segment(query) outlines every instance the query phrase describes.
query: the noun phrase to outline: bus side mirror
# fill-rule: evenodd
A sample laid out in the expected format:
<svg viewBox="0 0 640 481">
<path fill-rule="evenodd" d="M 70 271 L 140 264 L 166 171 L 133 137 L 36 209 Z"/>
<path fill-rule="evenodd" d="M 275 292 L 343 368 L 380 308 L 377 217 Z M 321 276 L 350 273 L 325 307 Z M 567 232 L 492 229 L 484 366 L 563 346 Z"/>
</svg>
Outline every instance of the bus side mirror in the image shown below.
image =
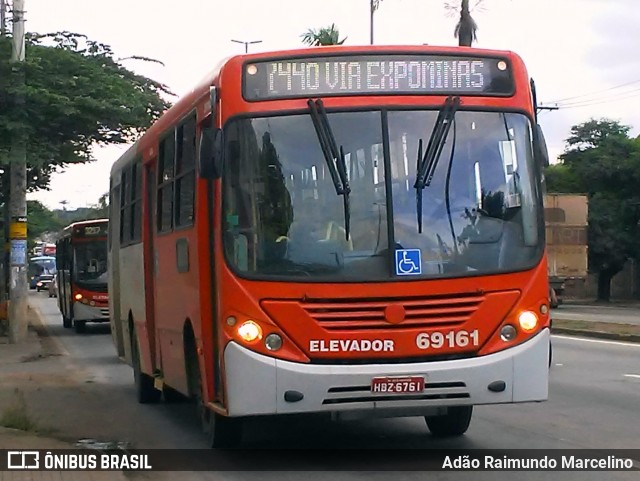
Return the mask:
<svg viewBox="0 0 640 481">
<path fill-rule="evenodd" d="M 221 176 L 223 138 L 222 137 L 222 130 L 215 127 L 215 121 L 218 105 L 218 91 L 216 86 L 210 86 L 210 103 L 211 111 L 210 115 L 203 125 L 200 136 L 200 141 L 197 162 L 197 166 L 200 177 L 208 179 L 215 179 Z"/>
<path fill-rule="evenodd" d="M 215 179 L 221 177 L 222 155 L 222 151 L 223 139 L 222 130 L 208 126 L 203 128 L 201 132 L 200 145 L 198 156 L 198 170 L 200 177 L 208 179 Z"/>
<path fill-rule="evenodd" d="M 533 142 L 534 150 L 534 154 L 536 161 L 541 169 L 548 167 L 550 163 L 546 141 L 542 130 L 539 124 L 535 125 Z"/>
</svg>

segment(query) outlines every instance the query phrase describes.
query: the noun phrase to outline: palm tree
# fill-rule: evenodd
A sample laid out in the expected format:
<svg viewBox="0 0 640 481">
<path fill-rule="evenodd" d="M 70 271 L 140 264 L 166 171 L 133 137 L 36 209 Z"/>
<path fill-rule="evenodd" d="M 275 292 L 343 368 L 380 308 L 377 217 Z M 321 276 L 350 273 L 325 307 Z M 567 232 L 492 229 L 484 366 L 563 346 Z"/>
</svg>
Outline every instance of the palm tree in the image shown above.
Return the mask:
<svg viewBox="0 0 640 481">
<path fill-rule="evenodd" d="M 481 4 L 483 0 L 476 0 L 473 8 L 469 9 L 469 0 L 461 0 L 461 4 L 459 10 L 460 18 L 455 28 L 454 34 L 457 39 L 458 37 L 459 46 L 472 46 L 473 41 L 477 41 L 477 33 L 478 27 L 475 21 L 472 17 L 470 11 L 476 9 Z M 444 7 L 451 12 L 458 12 L 458 8 L 451 2 L 447 2 Z"/>
<path fill-rule="evenodd" d="M 301 35 L 303 43 L 312 46 L 342 45 L 347 38 L 346 37 L 339 41 L 339 31 L 332 23 L 331 26 L 318 29 L 310 29 L 305 33 Z"/>
</svg>

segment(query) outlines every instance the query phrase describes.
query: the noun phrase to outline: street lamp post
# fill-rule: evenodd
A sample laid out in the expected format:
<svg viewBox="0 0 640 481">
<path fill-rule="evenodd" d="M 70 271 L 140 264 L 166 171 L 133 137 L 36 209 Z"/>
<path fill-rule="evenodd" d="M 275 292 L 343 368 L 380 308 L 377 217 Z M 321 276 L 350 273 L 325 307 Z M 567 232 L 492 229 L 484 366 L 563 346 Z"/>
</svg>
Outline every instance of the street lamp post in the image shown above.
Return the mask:
<svg viewBox="0 0 640 481">
<path fill-rule="evenodd" d="M 247 41 L 236 40 L 232 39 L 231 41 L 237 43 L 244 44 L 245 46 L 245 53 L 248 53 L 248 45 L 251 44 L 255 44 L 263 42 L 261 41 L 263 40 Z"/>
</svg>

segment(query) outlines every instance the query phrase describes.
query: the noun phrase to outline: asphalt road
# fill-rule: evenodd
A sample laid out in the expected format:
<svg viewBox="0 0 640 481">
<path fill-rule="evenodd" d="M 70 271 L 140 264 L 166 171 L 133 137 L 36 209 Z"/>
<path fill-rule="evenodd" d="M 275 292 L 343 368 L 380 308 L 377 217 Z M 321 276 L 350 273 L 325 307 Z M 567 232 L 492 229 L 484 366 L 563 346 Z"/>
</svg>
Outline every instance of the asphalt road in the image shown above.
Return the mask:
<svg viewBox="0 0 640 481">
<path fill-rule="evenodd" d="M 258 418 L 247 424 L 244 448 L 375 448 L 383 457 L 385 448 L 553 449 L 557 448 L 640 449 L 640 345 L 553 336 L 554 362 L 551 369 L 550 398 L 546 403 L 476 407 L 469 432 L 461 438 L 443 441 L 431 438 L 422 418 L 394 419 L 330 423 L 323 417 L 302 417 L 278 420 Z M 62 385 L 47 383 L 30 395 L 30 404 L 59 436 L 71 440 L 89 439 L 141 448 L 205 448 L 205 442 L 188 403 L 176 404 L 138 405 L 134 397 L 132 370 L 116 358 L 108 326 L 87 324 L 87 333 L 79 335 L 71 329 L 64 329 L 54 299 L 47 298 L 45 293 L 33 293 L 30 302 L 39 309 L 50 334 L 60 346 L 63 355 L 49 361 L 51 368 L 66 371 L 72 379 Z M 416 472 L 388 473 L 346 472 L 334 475 L 313 471 L 304 477 L 314 479 L 359 479 L 366 478 L 456 480 L 537 480 L 541 479 L 576 480 L 638 480 L 638 473 L 604 472 L 530 472 L 420 473 Z M 192 479 L 300 479 L 301 472 L 277 473 L 221 472 L 210 478 L 211 473 L 196 473 Z M 158 479 L 158 473 L 151 474 L 128 474 L 135 479 Z M 327 458 L 327 469 L 331 468 L 331 460 Z"/>
<path fill-rule="evenodd" d="M 614 323 L 631 324 L 640 324 L 640 305 L 624 307 L 619 306 L 568 304 L 564 304 L 551 310 L 552 319 L 567 320 L 578 320 L 608 322 Z"/>
</svg>

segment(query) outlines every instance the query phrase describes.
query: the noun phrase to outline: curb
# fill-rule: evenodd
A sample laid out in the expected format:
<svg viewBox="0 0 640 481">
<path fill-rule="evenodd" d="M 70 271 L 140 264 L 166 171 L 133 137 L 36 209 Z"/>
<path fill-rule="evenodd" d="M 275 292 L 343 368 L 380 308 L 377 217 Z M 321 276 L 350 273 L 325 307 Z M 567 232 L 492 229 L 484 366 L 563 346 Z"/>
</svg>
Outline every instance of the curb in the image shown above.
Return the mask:
<svg viewBox="0 0 640 481">
<path fill-rule="evenodd" d="M 30 324 L 31 326 L 38 336 L 44 348 L 51 350 L 53 354 L 65 356 L 68 358 L 70 354 L 61 341 L 56 336 L 52 335 L 43 319 L 43 316 L 40 310 L 36 305 L 29 303 L 29 307 L 33 314 L 30 320 Z"/>
<path fill-rule="evenodd" d="M 551 327 L 551 334 L 559 334 L 572 335 L 580 337 L 585 337 L 603 339 L 634 343 L 640 343 L 640 335 L 632 334 L 622 334 L 600 331 L 593 331 L 581 329 L 576 329 L 560 327 Z"/>
</svg>

